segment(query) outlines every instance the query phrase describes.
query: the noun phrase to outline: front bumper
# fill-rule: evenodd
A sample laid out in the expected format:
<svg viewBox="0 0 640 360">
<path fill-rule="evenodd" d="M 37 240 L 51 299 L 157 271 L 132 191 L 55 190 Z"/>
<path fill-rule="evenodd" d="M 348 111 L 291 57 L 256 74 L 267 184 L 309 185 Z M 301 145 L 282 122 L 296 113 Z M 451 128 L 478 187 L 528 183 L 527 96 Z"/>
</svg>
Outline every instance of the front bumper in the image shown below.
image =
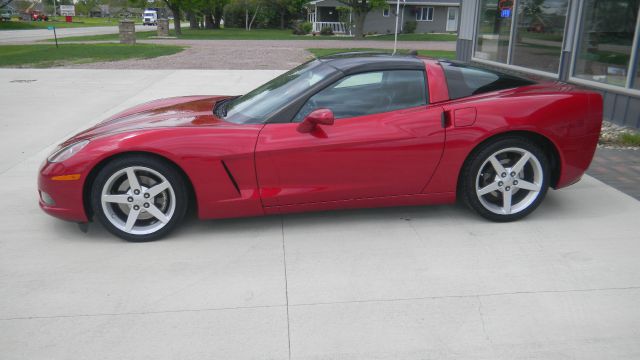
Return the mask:
<svg viewBox="0 0 640 360">
<path fill-rule="evenodd" d="M 67 168 L 63 163 L 51 163 L 46 161 L 40 168 L 38 179 L 39 202 L 40 208 L 48 214 L 61 219 L 76 222 L 88 222 L 88 218 L 84 207 L 83 196 L 83 185 L 86 179 L 86 174 L 80 172 L 80 178 L 76 180 L 53 180 L 52 177 L 67 175 L 71 173 L 79 173 Z"/>
</svg>

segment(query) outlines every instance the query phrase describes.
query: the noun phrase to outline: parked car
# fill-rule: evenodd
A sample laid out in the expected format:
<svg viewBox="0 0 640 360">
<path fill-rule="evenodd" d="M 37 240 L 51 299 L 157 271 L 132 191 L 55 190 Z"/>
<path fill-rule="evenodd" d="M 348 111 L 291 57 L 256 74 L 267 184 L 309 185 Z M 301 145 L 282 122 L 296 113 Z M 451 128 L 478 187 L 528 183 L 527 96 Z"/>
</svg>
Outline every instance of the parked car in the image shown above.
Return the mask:
<svg viewBox="0 0 640 360">
<path fill-rule="evenodd" d="M 10 10 L 2 9 L 4 10 L 0 10 L 0 21 L 11 21 L 12 16 L 12 12 Z"/>
<path fill-rule="evenodd" d="M 30 13 L 30 17 L 31 21 L 48 21 L 49 19 L 47 15 L 39 11 L 31 11 Z"/>
<path fill-rule="evenodd" d="M 189 96 L 158 100 L 126 110 L 66 140 L 48 158 L 39 173 L 40 207 L 51 215 L 83 224 L 96 217 L 111 233 L 131 241 L 157 240 L 178 226 L 189 206 L 194 206 L 202 219 L 252 216 L 332 209 L 451 203 L 459 199 L 485 218 L 500 222 L 517 220 L 531 213 L 541 203 L 549 187 L 559 189 L 577 182 L 588 167 L 594 154 L 602 122 L 602 96 L 558 82 L 539 82 L 461 63 L 406 56 L 350 54 L 312 60 L 241 96 Z"/>
</svg>

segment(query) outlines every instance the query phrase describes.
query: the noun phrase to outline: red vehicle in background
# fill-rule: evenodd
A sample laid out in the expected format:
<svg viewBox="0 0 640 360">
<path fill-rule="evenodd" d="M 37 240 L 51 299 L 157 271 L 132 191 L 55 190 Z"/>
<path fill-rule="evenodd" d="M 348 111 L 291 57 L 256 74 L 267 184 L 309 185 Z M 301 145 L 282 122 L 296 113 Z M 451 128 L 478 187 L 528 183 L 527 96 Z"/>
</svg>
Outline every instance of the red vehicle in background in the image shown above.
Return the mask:
<svg viewBox="0 0 640 360">
<path fill-rule="evenodd" d="M 36 10 L 32 11 L 31 10 L 30 15 L 31 21 L 48 21 L 49 19 L 47 15 L 39 11 L 34 11 Z"/>
<path fill-rule="evenodd" d="M 126 110 L 63 142 L 48 158 L 39 173 L 40 207 L 51 215 L 83 224 L 96 217 L 109 231 L 129 241 L 150 241 L 164 236 L 179 224 L 189 206 L 193 206 L 201 219 L 253 216 L 350 208 L 452 203 L 459 199 L 488 220 L 502 222 L 518 220 L 530 214 L 541 203 L 549 187 L 559 189 L 579 181 L 593 159 L 602 123 L 602 95 L 557 82 L 543 83 L 458 62 L 430 60 L 412 56 L 349 54 L 317 59 L 304 64 L 242 96 L 193 96 L 158 100 Z"/>
</svg>

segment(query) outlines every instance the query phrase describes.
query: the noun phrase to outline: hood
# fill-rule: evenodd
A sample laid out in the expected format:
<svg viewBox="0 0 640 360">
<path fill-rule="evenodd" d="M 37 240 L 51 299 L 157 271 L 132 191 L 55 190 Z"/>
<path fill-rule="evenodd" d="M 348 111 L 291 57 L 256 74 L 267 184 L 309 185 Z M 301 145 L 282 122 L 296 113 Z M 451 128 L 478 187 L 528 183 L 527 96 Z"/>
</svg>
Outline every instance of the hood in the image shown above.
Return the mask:
<svg viewBox="0 0 640 360">
<path fill-rule="evenodd" d="M 74 136 L 65 143 L 69 143 L 108 134 L 147 129 L 173 127 L 193 127 L 234 125 L 224 121 L 213 115 L 212 110 L 216 103 L 231 96 L 189 96 L 157 100 L 134 107 L 117 114 Z"/>
</svg>

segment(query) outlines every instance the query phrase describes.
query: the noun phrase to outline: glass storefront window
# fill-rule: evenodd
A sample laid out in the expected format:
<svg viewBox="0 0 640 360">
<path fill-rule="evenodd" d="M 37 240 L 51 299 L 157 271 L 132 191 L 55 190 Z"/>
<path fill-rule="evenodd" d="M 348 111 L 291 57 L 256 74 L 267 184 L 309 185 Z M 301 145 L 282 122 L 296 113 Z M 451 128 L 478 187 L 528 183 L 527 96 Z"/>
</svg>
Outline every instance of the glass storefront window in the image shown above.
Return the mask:
<svg viewBox="0 0 640 360">
<path fill-rule="evenodd" d="M 634 89 L 640 89 L 640 51 L 637 59 L 636 66 L 636 71 L 635 78 L 632 85 Z"/>
<path fill-rule="evenodd" d="M 518 2 L 517 13 L 515 42 L 512 52 L 512 64 L 524 67 L 557 74 L 559 68 L 565 25 L 569 2 L 568 0 L 522 0 Z"/>
<path fill-rule="evenodd" d="M 583 6 L 583 13 L 575 64 L 574 76 L 583 79 L 595 81 L 612 85 L 625 87 L 626 83 L 639 5 L 639 0 L 585 0 Z"/>
<path fill-rule="evenodd" d="M 480 8 L 478 30 L 478 35 L 476 40 L 475 57 L 481 59 L 507 63 L 509 42 L 512 22 L 512 18 L 513 0 L 480 0 Z"/>
</svg>

